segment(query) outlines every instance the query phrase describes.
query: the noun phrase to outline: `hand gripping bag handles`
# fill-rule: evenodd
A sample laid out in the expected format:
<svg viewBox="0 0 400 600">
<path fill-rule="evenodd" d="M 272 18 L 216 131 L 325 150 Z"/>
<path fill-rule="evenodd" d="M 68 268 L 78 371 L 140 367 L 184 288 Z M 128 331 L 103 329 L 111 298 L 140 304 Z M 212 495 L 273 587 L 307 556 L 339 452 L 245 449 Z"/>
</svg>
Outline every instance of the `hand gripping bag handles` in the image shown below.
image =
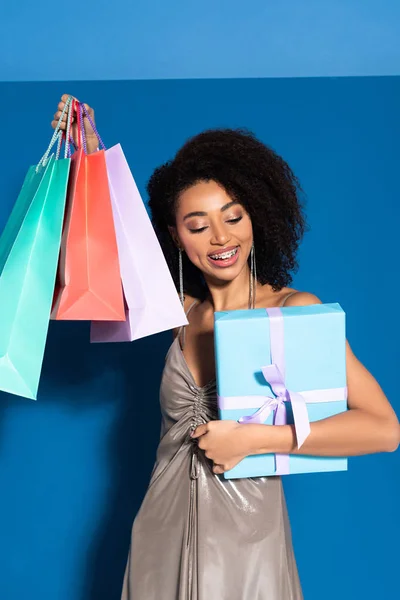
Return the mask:
<svg viewBox="0 0 400 600">
<path fill-rule="evenodd" d="M 125 321 L 125 312 L 117 246 L 106 167 L 105 154 L 103 149 L 88 156 L 83 124 L 83 106 L 73 99 L 73 109 L 77 119 L 79 140 L 78 147 L 71 160 L 71 170 L 68 189 L 66 211 L 61 247 L 56 289 L 54 299 L 52 318 L 58 320 L 88 320 Z"/>
<path fill-rule="evenodd" d="M 121 274 L 126 305 L 126 322 L 92 322 L 91 342 L 109 342 L 130 341 L 188 324 L 166 261 L 154 230 L 125 157 L 119 144 L 105 151 L 105 155 L 120 262 Z M 104 145 L 87 111 L 83 109 L 97 136 L 101 147 L 105 150 Z"/>
<path fill-rule="evenodd" d="M 0 390 L 32 399 L 36 399 L 48 328 L 60 245 L 70 163 L 66 144 L 64 159 L 59 159 L 62 137 L 59 125 L 68 110 L 68 136 L 70 127 L 72 99 L 69 97 L 47 150 L 37 166 L 30 167 L 16 202 L 0 238 Z M 57 142 L 57 153 L 55 157 L 49 154 Z"/>
</svg>

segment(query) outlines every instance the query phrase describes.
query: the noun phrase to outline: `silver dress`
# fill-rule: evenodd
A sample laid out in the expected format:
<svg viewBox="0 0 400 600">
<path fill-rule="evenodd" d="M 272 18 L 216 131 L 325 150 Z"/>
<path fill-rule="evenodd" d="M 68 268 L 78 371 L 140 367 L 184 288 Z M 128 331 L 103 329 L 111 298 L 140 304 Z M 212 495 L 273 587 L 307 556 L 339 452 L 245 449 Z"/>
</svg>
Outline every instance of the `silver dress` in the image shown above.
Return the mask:
<svg viewBox="0 0 400 600">
<path fill-rule="evenodd" d="M 194 426 L 218 418 L 215 380 L 202 387 L 197 386 L 187 365 L 177 336 L 170 347 L 162 377 L 160 395 L 162 418 L 161 438 L 149 487 L 133 525 L 131 545 L 123 585 L 122 600 L 303 600 L 293 551 L 290 528 L 280 477 L 228 480 L 212 473 L 212 464 L 188 434 Z"/>
</svg>

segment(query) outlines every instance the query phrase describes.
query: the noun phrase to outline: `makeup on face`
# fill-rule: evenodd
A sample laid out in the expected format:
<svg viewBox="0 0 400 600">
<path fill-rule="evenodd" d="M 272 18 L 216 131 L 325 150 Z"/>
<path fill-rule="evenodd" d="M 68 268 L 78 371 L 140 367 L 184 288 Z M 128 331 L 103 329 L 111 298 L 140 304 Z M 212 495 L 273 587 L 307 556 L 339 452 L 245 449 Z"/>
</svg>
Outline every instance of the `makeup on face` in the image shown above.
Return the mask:
<svg viewBox="0 0 400 600">
<path fill-rule="evenodd" d="M 206 230 L 209 225 L 209 221 L 207 213 L 191 213 L 185 217 L 185 221 L 187 219 L 186 225 L 191 233 L 195 234 L 200 233 Z M 231 209 L 227 215 L 223 215 L 223 219 L 225 223 L 232 225 L 239 223 L 242 220 L 244 211 L 240 204 L 233 202 L 235 203 L 230 203 L 229 208 Z M 222 208 L 220 212 L 223 212 Z"/>
<path fill-rule="evenodd" d="M 235 276 L 236 271 L 230 271 L 229 267 L 240 266 L 242 262 L 247 260 L 247 256 L 252 242 L 252 229 L 251 222 L 243 206 L 229 195 L 218 183 L 212 181 L 197 184 L 182 193 L 178 217 L 178 232 L 182 243 L 191 261 L 204 272 L 224 273 L 223 278 Z"/>
<path fill-rule="evenodd" d="M 240 249 L 239 245 L 231 245 L 220 249 L 210 251 L 207 256 L 208 262 L 218 268 L 224 268 L 229 267 L 235 264 L 239 257 Z M 235 225 L 241 221 L 243 217 L 243 209 L 239 203 L 232 201 L 225 205 L 220 209 L 223 214 L 223 222 L 231 226 Z M 207 231 L 209 225 L 207 221 L 208 216 L 207 213 L 198 213 L 190 213 L 183 219 L 187 221 L 189 231 L 193 234 L 200 234 Z M 226 211 L 228 214 L 224 214 Z"/>
</svg>

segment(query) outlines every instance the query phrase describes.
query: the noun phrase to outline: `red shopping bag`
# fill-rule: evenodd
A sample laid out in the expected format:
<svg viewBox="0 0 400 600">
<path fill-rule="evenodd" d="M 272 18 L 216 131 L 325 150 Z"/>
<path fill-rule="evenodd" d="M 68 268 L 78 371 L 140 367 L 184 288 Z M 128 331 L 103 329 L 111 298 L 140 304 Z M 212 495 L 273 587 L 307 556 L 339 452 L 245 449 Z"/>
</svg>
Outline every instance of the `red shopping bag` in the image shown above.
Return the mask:
<svg viewBox="0 0 400 600">
<path fill-rule="evenodd" d="M 52 319 L 61 320 L 125 321 L 125 311 L 116 238 L 104 150 L 87 155 L 84 140 L 82 126 L 82 110 L 79 104 L 74 101 L 74 108 L 78 124 L 80 142 L 78 148 L 72 156 L 66 209 L 55 293 L 53 302 Z"/>
</svg>

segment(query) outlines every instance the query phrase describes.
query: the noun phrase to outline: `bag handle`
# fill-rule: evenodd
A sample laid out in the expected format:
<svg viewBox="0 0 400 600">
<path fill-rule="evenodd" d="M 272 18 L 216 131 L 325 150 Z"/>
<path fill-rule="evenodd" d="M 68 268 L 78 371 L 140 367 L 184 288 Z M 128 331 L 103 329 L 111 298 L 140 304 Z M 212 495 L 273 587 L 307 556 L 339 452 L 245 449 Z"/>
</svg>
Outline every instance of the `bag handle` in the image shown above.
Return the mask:
<svg viewBox="0 0 400 600">
<path fill-rule="evenodd" d="M 70 158 L 72 154 L 71 149 L 72 146 L 76 151 L 77 148 L 73 139 L 72 135 L 70 133 L 69 138 L 69 143 L 68 147 L 65 148 L 64 154 L 64 158 Z M 62 138 L 59 142 L 59 148 L 57 149 L 58 153 L 55 158 L 58 159 L 59 157 L 62 141 L 64 141 L 66 145 L 67 144 L 66 139 L 67 141 L 66 133 L 62 131 Z"/>
<path fill-rule="evenodd" d="M 73 98 L 70 95 L 65 103 L 65 104 L 58 121 L 54 132 L 47 149 L 37 165 L 36 172 L 38 172 L 41 166 L 45 166 L 49 158 L 50 153 L 54 145 L 57 143 L 57 160 L 59 157 L 63 137 L 63 133 L 61 129 L 61 124 L 63 120 L 65 114 L 68 110 L 67 125 L 67 134 L 69 137 L 70 132 L 72 117 L 72 113 L 71 106 Z M 68 149 L 66 144 L 65 155 L 67 159 Z"/>
<path fill-rule="evenodd" d="M 63 139 L 65 140 L 64 158 L 71 158 L 71 144 L 74 145 L 74 142 L 71 133 L 72 121 L 74 112 L 73 109 L 75 101 L 71 96 L 71 100 L 67 120 L 67 126 L 66 131 L 63 135 Z M 56 158 L 59 156 L 59 152 Z"/>
<path fill-rule="evenodd" d="M 99 144 L 104 151 L 106 148 L 94 122 L 88 111 L 83 103 L 79 103 L 78 112 L 78 119 L 80 124 L 82 136 L 83 148 L 86 155 L 87 153 L 87 143 L 86 134 L 83 122 L 84 117 L 86 117 L 93 130 L 93 131 L 96 136 L 98 140 Z"/>
<path fill-rule="evenodd" d="M 58 160 L 60 156 L 61 148 L 63 140 L 65 143 L 64 158 L 70 158 L 72 153 L 71 152 L 71 145 L 75 148 L 75 144 L 72 136 L 70 131 L 72 124 L 72 113 L 73 115 L 72 108 L 69 112 L 67 122 L 67 128 L 66 132 L 60 130 L 58 136 L 58 141 L 56 155 L 56 160 Z"/>
</svg>

